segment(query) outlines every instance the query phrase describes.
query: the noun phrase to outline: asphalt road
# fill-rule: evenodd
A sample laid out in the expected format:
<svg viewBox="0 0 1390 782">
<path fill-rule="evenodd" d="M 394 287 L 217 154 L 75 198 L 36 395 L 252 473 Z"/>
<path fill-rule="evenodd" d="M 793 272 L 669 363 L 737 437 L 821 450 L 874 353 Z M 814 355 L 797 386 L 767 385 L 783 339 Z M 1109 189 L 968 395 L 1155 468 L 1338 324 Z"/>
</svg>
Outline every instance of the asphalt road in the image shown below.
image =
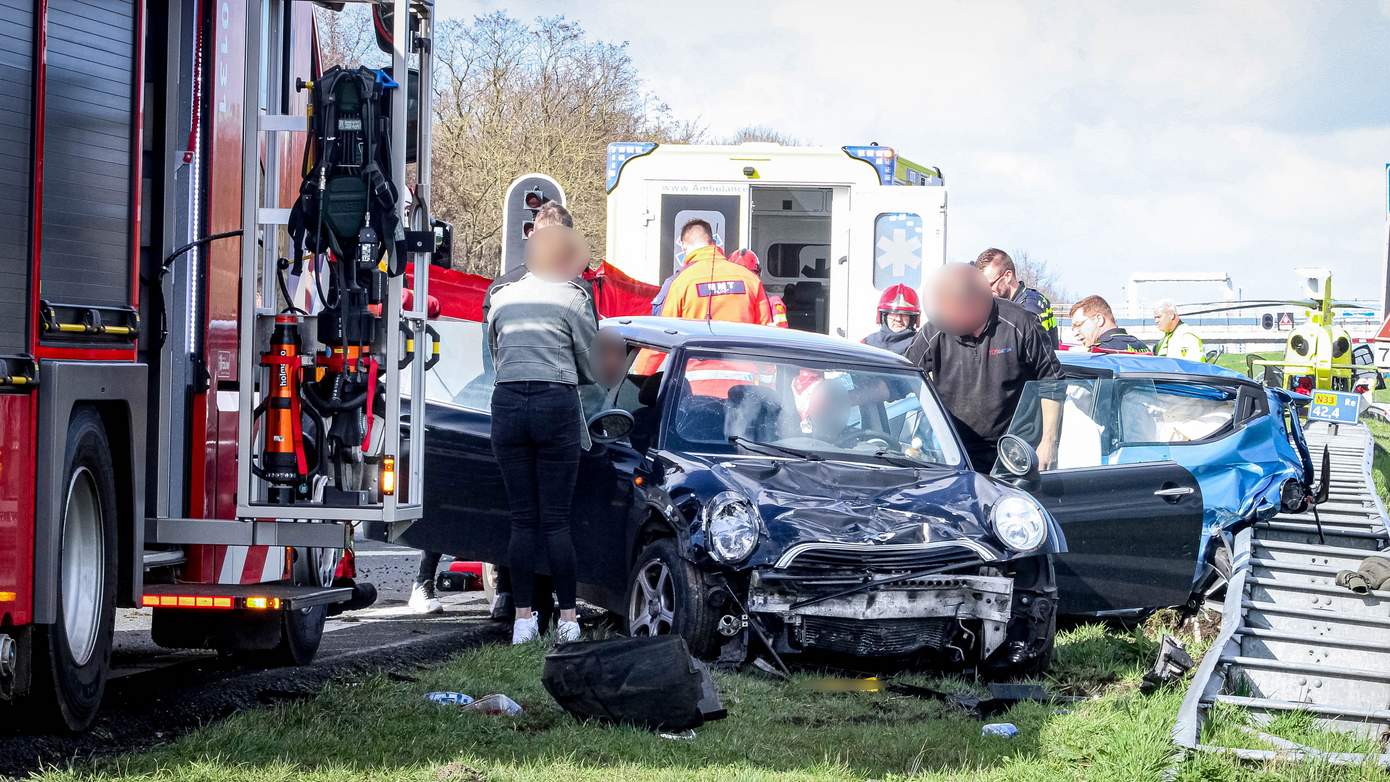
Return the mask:
<svg viewBox="0 0 1390 782">
<path fill-rule="evenodd" d="M 42 766 L 63 765 L 87 758 L 135 751 L 168 741 L 185 732 L 245 708 L 313 695 L 326 683 L 384 670 L 407 676 L 410 669 L 482 643 L 502 640 L 507 628 L 486 619 L 487 607 L 480 592 L 440 593 L 445 613 L 419 617 L 405 606 L 418 564 L 418 551 L 362 540 L 357 543 L 359 579 L 373 582 L 380 592 L 375 606 L 329 619 L 316 661 L 306 667 L 271 669 L 249 667 L 235 658 L 220 658 L 213 652 L 163 650 L 149 640 L 149 610 L 125 608 L 119 612 L 110 681 L 102 714 L 90 730 L 79 736 L 17 732 L 0 733 L 0 775 L 22 776 Z"/>
</svg>

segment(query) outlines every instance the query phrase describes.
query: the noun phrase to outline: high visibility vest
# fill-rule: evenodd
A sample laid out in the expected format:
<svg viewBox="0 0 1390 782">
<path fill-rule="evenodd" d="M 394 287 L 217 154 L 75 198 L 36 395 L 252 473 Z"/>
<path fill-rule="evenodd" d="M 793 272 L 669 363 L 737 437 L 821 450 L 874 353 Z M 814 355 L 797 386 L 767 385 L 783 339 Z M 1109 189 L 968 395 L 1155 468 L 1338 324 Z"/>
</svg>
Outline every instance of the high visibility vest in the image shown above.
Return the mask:
<svg viewBox="0 0 1390 782">
<path fill-rule="evenodd" d="M 1199 362 L 1205 362 L 1204 343 L 1192 328 L 1185 323 L 1179 322 L 1173 331 L 1163 335 L 1154 351 L 1156 355 Z"/>
</svg>

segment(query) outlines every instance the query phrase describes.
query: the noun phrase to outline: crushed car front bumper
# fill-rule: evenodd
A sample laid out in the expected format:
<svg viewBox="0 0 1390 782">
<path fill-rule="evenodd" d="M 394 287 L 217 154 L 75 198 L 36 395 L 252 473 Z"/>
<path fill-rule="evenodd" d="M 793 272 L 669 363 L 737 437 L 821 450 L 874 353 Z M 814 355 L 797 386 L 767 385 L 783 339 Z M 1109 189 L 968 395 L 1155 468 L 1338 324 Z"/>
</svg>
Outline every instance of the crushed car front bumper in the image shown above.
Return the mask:
<svg viewBox="0 0 1390 782">
<path fill-rule="evenodd" d="M 1014 580 L 1008 577 L 976 575 L 938 575 L 915 578 L 856 593 L 821 600 L 798 606 L 802 601 L 832 592 L 823 585 L 813 585 L 754 571 L 750 581 L 747 606 L 749 612 L 777 619 L 801 648 L 862 657 L 901 657 L 946 647 L 963 621 L 979 621 L 979 658 L 987 658 L 1004 642 L 1011 613 Z"/>
</svg>

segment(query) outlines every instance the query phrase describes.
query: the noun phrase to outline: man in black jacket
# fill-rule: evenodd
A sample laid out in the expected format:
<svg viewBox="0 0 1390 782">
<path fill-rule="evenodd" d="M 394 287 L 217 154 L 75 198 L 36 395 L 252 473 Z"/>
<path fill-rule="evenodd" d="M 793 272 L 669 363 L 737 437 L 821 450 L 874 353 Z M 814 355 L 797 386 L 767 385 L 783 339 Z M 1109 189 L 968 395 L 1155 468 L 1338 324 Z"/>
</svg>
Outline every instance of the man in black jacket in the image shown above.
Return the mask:
<svg viewBox="0 0 1390 782">
<path fill-rule="evenodd" d="M 975 470 L 987 474 L 996 460 L 998 439 L 1006 433 L 1027 381 L 1063 379 L 1062 368 L 1035 314 L 1015 303 L 994 297 L 981 274 L 966 264 L 949 264 L 936 273 L 927 293 L 927 323 L 922 326 L 905 356 L 928 372 L 950 415 Z M 1055 461 L 1061 409 L 1059 400 L 1043 397 L 1043 433 L 1037 448 L 1040 467 L 1047 470 Z"/>
</svg>

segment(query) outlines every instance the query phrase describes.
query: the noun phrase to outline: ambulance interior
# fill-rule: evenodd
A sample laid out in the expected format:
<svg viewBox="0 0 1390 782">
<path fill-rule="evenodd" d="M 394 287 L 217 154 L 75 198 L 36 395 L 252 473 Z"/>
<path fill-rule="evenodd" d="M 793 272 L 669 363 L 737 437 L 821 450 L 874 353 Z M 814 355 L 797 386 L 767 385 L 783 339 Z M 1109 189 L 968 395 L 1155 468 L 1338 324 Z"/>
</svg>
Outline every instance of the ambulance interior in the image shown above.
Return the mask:
<svg viewBox="0 0 1390 782">
<path fill-rule="evenodd" d="M 828 334 L 829 326 L 831 223 L 832 188 L 752 187 L 751 192 L 750 246 L 762 261 L 762 279 L 769 294 L 782 296 L 787 309 L 788 322 L 791 328 Z"/>
</svg>

